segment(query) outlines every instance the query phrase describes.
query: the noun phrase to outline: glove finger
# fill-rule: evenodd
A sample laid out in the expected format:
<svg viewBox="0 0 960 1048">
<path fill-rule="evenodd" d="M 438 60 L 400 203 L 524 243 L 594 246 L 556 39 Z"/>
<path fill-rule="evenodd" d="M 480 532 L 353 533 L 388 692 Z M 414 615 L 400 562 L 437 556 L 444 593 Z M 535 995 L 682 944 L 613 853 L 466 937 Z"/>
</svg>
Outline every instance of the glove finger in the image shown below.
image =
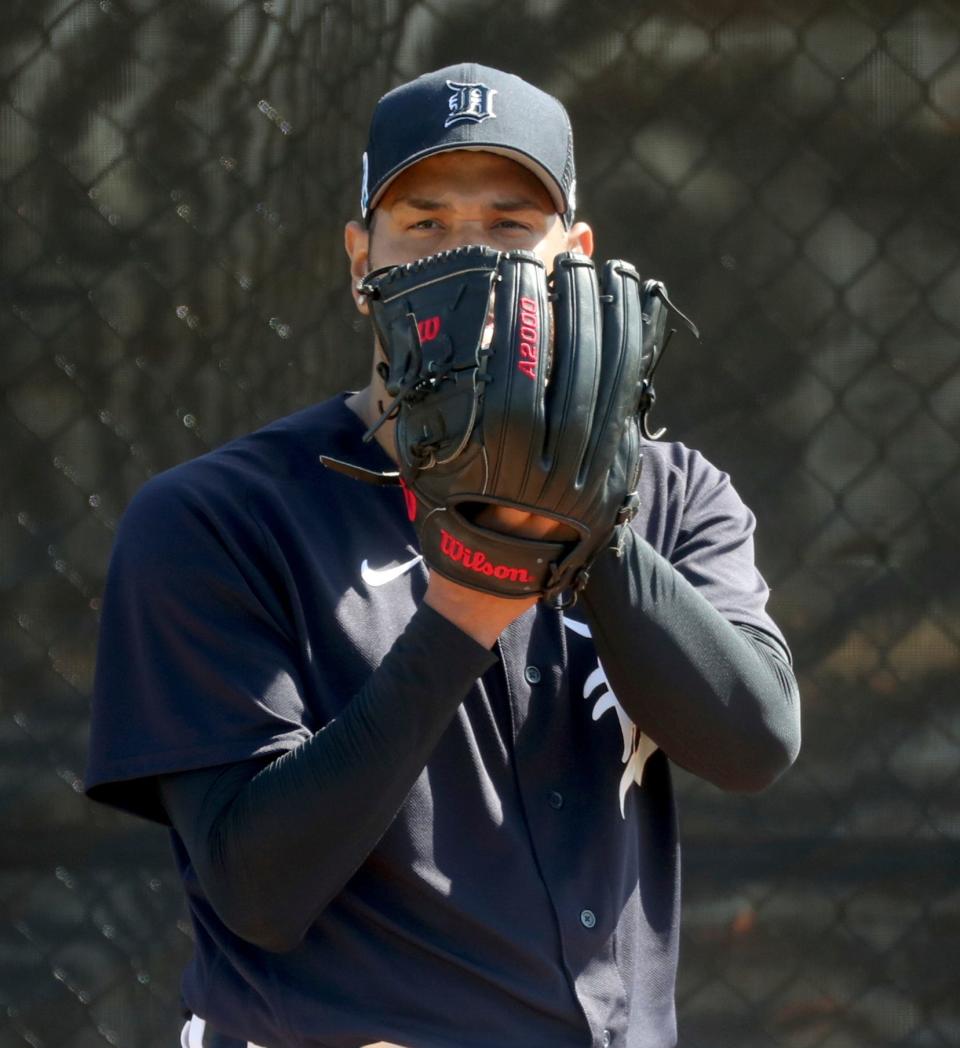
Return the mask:
<svg viewBox="0 0 960 1048">
<path fill-rule="evenodd" d="M 640 278 L 634 266 L 619 260 L 605 262 L 602 278 L 603 339 L 601 353 L 601 371 L 587 457 L 587 473 L 596 484 L 612 482 L 627 483 L 630 478 L 609 478 L 609 469 L 615 462 L 626 427 L 635 421 L 642 368 L 643 336 Z"/>
<path fill-rule="evenodd" d="M 489 378 L 484 387 L 483 440 L 491 470 L 488 481 L 488 490 L 504 492 L 523 492 L 543 445 L 544 409 L 550 331 L 545 269 L 542 262 L 530 253 L 516 251 L 502 256 L 494 304 L 494 336 L 487 368 Z"/>
<path fill-rule="evenodd" d="M 387 388 L 394 396 L 415 383 L 422 383 L 434 375 L 442 378 L 429 397 L 418 394 L 407 400 L 397 422 L 397 444 L 399 459 L 408 472 L 425 467 L 431 468 L 459 457 L 473 432 L 477 405 L 475 377 L 491 287 L 499 254 L 489 248 L 470 247 L 435 255 L 388 271 L 381 277 L 368 278 L 367 283 L 378 292 L 371 309 L 389 360 L 391 386 Z"/>
<path fill-rule="evenodd" d="M 553 311 L 555 332 L 550 380 L 546 395 L 546 425 L 542 459 L 542 485 L 535 501 L 565 514 L 581 486 L 584 457 L 589 440 L 592 409 L 599 377 L 600 311 L 595 267 L 589 257 L 573 252 L 556 256 L 553 278 Z"/>
</svg>

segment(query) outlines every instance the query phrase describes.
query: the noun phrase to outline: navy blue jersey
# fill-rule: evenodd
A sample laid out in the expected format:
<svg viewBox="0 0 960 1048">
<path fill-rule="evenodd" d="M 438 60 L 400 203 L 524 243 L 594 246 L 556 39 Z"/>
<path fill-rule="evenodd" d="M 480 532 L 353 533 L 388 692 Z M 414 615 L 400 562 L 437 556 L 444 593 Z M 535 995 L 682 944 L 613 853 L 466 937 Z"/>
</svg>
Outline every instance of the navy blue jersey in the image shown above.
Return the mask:
<svg viewBox="0 0 960 1048">
<path fill-rule="evenodd" d="M 668 761 L 624 712 L 613 694 L 582 615 L 537 605 L 506 630 L 495 649 L 499 659 L 478 678 L 385 835 L 292 951 L 265 952 L 228 931 L 208 902 L 175 830 L 171 839 L 196 930 L 196 951 L 182 984 L 187 1005 L 215 1027 L 262 1045 L 355 1046 L 382 1037 L 420 1048 L 603 1044 L 664 1048 L 675 1043 L 674 993 L 679 915 L 678 841 Z M 391 467 L 380 447 L 361 443 L 363 424 L 338 397 L 266 427 L 151 480 L 132 502 L 118 532 L 104 603 L 86 787 L 99 800 L 164 823 L 155 776 L 278 755 L 297 746 L 336 718 L 391 648 L 423 596 L 427 578 L 399 489 L 371 487 L 321 467 L 319 453 L 379 469 Z M 653 443 L 645 451 L 636 530 L 727 619 L 784 642 L 765 610 L 767 589 L 754 566 L 751 517 L 724 474 L 680 444 Z"/>
</svg>

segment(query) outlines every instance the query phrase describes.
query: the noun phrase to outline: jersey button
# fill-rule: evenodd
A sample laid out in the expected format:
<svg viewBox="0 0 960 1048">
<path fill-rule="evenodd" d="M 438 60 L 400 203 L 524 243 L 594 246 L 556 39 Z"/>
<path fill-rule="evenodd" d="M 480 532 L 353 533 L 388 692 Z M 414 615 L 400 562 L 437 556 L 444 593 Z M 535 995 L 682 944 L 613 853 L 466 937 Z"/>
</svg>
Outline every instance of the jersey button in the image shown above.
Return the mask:
<svg viewBox="0 0 960 1048">
<path fill-rule="evenodd" d="M 541 671 L 536 665 L 530 665 L 525 668 L 524 673 L 525 680 L 532 685 L 538 684 L 541 679 Z"/>
<path fill-rule="evenodd" d="M 612 1041 L 612 1034 L 610 1030 L 604 1029 L 602 1032 L 600 1042 L 602 1048 L 610 1048 Z"/>
<path fill-rule="evenodd" d="M 556 791 L 551 791 L 548 798 L 550 806 L 556 810 L 559 810 L 563 807 L 564 801 L 563 795 Z"/>
<path fill-rule="evenodd" d="M 597 920 L 596 916 L 592 910 L 588 909 L 583 909 L 580 914 L 580 921 L 583 926 L 588 929 L 595 927 Z"/>
</svg>

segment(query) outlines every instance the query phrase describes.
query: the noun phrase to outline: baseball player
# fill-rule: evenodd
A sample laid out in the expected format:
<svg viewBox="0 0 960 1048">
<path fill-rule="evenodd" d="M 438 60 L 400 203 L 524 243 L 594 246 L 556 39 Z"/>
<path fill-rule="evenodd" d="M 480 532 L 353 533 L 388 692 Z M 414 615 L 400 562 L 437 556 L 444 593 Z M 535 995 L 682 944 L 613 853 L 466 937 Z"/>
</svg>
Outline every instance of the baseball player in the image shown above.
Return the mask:
<svg viewBox="0 0 960 1048">
<path fill-rule="evenodd" d="M 646 440 L 636 489 L 637 445 L 618 418 L 616 463 L 632 462 L 610 535 L 569 577 L 576 603 L 523 568 L 489 550 L 569 549 L 569 527 L 536 501 L 492 500 L 476 519 L 459 522 L 494 543 L 482 551 L 445 525 L 437 538 L 420 517 L 425 488 L 365 484 L 321 463 L 335 460 L 381 477 L 404 473 L 404 402 L 448 386 L 433 380 L 460 344 L 439 333 L 455 309 L 443 290 L 451 259 L 464 283 L 495 259 L 498 301 L 509 302 L 511 272 L 535 273 L 517 308 L 521 356 L 508 381 L 514 391 L 545 388 L 549 412 L 568 372 L 563 324 L 576 327 L 577 360 L 590 361 L 582 314 L 604 302 L 604 332 L 638 323 L 636 310 L 591 290 L 592 231 L 575 217 L 575 173 L 570 122 L 560 102 L 508 72 L 466 63 L 430 73 L 387 93 L 374 109 L 362 178 L 362 215 L 345 228 L 356 307 L 379 323 L 369 384 L 288 417 L 151 479 L 131 502 L 118 531 L 104 601 L 87 782 L 90 797 L 168 826 L 196 935 L 195 953 L 183 977 L 184 1048 L 356 1048 L 382 1042 L 414 1048 L 665 1048 L 676 1043 L 674 994 L 679 916 L 679 855 L 670 762 L 734 792 L 762 790 L 794 760 L 799 746 L 799 700 L 785 640 L 765 609 L 768 591 L 753 562 L 753 519 L 726 475 L 683 444 Z M 390 282 L 418 276 L 440 307 L 386 324 Z M 527 450 L 516 441 L 480 449 L 485 462 L 521 461 Z M 402 368 L 429 353 L 428 377 L 411 386 Z M 576 434 L 584 414 L 572 408 L 550 439 Z M 473 373 L 484 380 L 498 321 Z M 557 309 L 555 343 L 538 319 Z M 637 284 L 629 266 L 617 264 L 625 292 Z M 493 383 L 478 410 L 491 410 Z M 433 511 L 455 519 L 438 497 Z"/>
</svg>

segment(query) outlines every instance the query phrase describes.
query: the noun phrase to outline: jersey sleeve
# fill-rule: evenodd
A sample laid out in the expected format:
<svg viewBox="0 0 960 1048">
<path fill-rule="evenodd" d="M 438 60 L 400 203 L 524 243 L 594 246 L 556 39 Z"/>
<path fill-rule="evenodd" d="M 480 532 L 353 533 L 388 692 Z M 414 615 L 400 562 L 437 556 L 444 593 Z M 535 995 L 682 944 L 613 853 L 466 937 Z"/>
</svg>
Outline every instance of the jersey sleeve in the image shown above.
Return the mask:
<svg viewBox="0 0 960 1048">
<path fill-rule="evenodd" d="M 288 751 L 309 736 L 292 640 L 271 608 L 256 523 L 238 507 L 231 512 L 204 498 L 179 469 L 152 479 L 133 500 L 119 527 L 105 587 L 94 689 L 86 791 L 94 799 L 156 821 L 167 822 L 154 780 L 158 774 L 192 769 Z"/>
<path fill-rule="evenodd" d="M 728 474 L 713 465 L 699 453 L 676 445 L 686 458 L 683 483 L 673 489 L 682 500 L 676 537 L 668 556 L 671 563 L 709 602 L 727 621 L 755 629 L 774 640 L 789 659 L 789 650 L 782 633 L 766 610 L 770 590 L 755 563 L 754 537 L 756 518 L 737 493 Z"/>
</svg>

